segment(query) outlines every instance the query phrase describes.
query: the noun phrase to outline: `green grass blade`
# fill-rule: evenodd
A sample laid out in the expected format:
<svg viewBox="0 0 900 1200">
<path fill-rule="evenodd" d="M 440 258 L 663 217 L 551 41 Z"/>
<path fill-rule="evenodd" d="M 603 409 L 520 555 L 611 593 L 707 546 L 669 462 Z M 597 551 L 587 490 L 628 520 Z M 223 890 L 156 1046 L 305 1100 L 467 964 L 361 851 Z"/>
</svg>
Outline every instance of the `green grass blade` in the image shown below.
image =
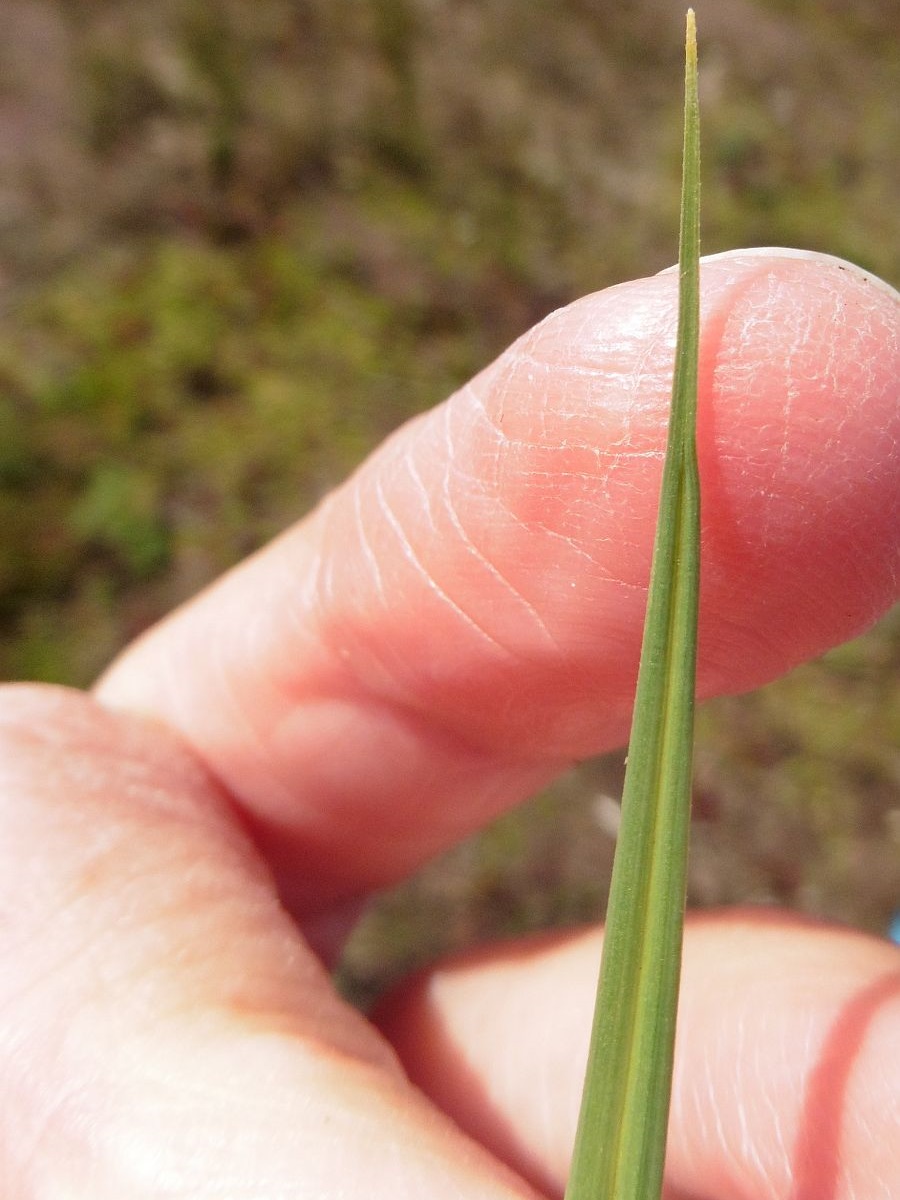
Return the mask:
<svg viewBox="0 0 900 1200">
<path fill-rule="evenodd" d="M 679 323 L 670 421 L 644 634 L 603 953 L 587 1074 L 566 1200 L 656 1200 L 661 1191 L 671 1087 L 672 1064 L 681 957 L 691 785 L 699 566 L 699 486 L 695 439 L 699 314 L 699 121 L 695 21 L 692 9 L 687 17 L 684 144 L 680 245 Z"/>
</svg>

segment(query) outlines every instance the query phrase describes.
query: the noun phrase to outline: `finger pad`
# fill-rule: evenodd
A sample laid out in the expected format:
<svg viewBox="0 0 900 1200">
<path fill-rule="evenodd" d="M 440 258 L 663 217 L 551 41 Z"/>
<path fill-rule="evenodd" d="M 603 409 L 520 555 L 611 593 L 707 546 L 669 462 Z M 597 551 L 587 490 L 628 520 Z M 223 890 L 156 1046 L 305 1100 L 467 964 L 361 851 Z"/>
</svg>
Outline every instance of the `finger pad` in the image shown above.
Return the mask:
<svg viewBox="0 0 900 1200">
<path fill-rule="evenodd" d="M 702 358 L 703 390 L 711 399 L 702 406 L 699 433 L 704 505 L 703 615 L 701 641 L 701 688 L 706 694 L 752 687 L 866 628 L 896 599 L 900 566 L 900 348 L 897 295 L 837 262 L 778 257 L 750 271 L 730 287 L 706 324 Z M 710 265 L 726 275 L 740 271 L 740 256 Z M 743 677 L 735 682 L 736 661 Z"/>
</svg>

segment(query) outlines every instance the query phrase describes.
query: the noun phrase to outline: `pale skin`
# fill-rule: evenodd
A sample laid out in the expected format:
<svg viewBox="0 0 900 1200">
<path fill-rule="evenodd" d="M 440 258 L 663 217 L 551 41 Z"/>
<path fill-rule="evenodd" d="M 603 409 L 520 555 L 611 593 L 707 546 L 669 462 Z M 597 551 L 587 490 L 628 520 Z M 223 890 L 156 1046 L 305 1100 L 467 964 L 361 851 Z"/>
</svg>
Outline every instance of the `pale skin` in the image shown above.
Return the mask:
<svg viewBox="0 0 900 1200">
<path fill-rule="evenodd" d="M 0 1193 L 9 1200 L 186 1198 L 507 1200 L 561 1194 L 576 1116 L 600 935 L 589 931 L 488 952 L 439 967 L 389 1001 L 374 1027 L 335 996 L 326 972 L 361 897 L 396 879 L 535 790 L 573 759 L 625 740 L 638 651 L 671 365 L 676 277 L 667 273 L 599 293 L 548 319 L 451 400 L 401 431 L 317 511 L 127 650 L 89 695 L 23 685 L 0 690 Z M 699 446 L 705 499 L 700 694 L 750 689 L 865 628 L 897 599 L 900 574 L 900 300 L 889 288 L 838 262 L 780 251 L 720 257 L 704 264 Z M 688 925 L 667 1180 L 669 1200 L 884 1200 L 900 1194 L 900 954 L 886 941 L 781 915 L 734 911 L 694 918 Z"/>
</svg>

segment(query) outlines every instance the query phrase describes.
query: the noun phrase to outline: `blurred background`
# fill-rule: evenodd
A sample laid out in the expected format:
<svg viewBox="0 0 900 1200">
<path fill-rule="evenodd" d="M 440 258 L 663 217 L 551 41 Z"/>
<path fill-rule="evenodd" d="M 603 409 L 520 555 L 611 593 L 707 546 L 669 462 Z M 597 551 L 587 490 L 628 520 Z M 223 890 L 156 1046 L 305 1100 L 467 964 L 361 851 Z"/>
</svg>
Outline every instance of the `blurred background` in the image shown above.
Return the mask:
<svg viewBox="0 0 900 1200">
<path fill-rule="evenodd" d="M 446 396 L 537 319 L 580 294 L 670 265 L 676 257 L 684 7 L 678 0 L 174 0 L 0 0 L 0 674 L 85 685 L 134 634 L 308 509 L 394 426 Z M 794 244 L 847 257 L 899 283 L 900 5 L 887 0 L 695 0 L 701 37 L 705 252 L 756 244 Z M 900 900 L 900 614 L 896 611 L 868 635 L 758 693 L 706 705 L 699 720 L 691 903 L 776 902 L 883 932 Z M 363 1001 L 408 968 L 472 940 L 598 917 L 605 901 L 621 776 L 620 755 L 585 764 L 521 809 L 380 901 L 353 937 L 343 975 L 349 991 Z"/>
</svg>

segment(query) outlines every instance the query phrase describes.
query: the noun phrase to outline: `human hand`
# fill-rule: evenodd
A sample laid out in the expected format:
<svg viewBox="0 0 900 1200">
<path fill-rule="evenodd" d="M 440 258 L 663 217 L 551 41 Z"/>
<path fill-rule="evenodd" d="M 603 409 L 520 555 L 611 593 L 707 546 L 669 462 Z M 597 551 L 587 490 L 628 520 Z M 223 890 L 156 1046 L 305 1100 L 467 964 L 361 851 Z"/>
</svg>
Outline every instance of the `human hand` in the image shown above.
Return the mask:
<svg viewBox="0 0 900 1200">
<path fill-rule="evenodd" d="M 541 785 L 572 759 L 625 739 L 638 655 L 674 341 L 675 275 L 613 287 L 546 320 L 444 406 L 406 426 L 318 511 L 127 650 L 89 698 L 59 689 L 8 687 L 0 698 L 0 870 L 3 1106 L 0 1194 L 12 1198 L 415 1197 L 491 1200 L 561 1192 L 574 1130 L 597 965 L 597 935 L 583 933 L 477 954 L 413 984 L 383 1011 L 380 1033 L 336 996 L 316 951 L 329 960 L 358 897 L 395 879 Z M 835 260 L 756 251 L 705 263 L 699 439 L 705 503 L 700 694 L 751 688 L 862 629 L 897 598 L 900 505 L 898 296 Z M 782 916 L 736 912 L 695 917 L 688 926 L 668 1170 L 670 1197 L 844 1200 L 900 1195 L 900 952 L 887 942 Z"/>
</svg>

